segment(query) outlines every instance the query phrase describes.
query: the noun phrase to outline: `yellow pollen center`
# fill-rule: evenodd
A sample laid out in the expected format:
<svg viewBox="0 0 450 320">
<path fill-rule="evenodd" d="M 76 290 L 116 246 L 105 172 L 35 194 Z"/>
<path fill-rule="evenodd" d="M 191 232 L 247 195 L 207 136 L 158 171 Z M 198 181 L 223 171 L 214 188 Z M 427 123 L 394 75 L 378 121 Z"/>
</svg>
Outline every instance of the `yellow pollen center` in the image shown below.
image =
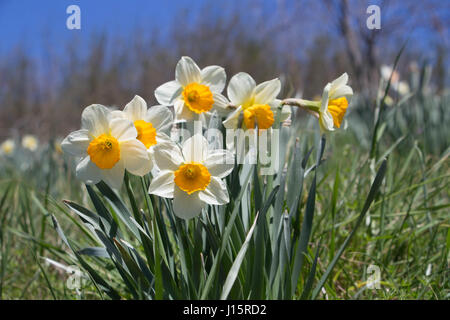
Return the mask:
<svg viewBox="0 0 450 320">
<path fill-rule="evenodd" d="M 244 109 L 244 123 L 246 128 L 250 129 L 255 127 L 255 121 L 256 121 L 259 129 L 267 129 L 271 127 L 274 122 L 274 115 L 269 105 L 255 104 L 251 106 Z"/>
<path fill-rule="evenodd" d="M 208 86 L 196 83 L 191 83 L 185 87 L 182 94 L 186 106 L 192 111 L 198 114 L 208 111 L 211 109 L 214 103 L 213 94 Z"/>
<path fill-rule="evenodd" d="M 174 173 L 174 181 L 177 186 L 182 190 L 190 194 L 194 192 L 207 189 L 205 188 L 210 184 L 211 176 L 207 168 L 203 165 L 199 163 L 192 162 L 187 164 L 180 165 L 178 169 Z"/>
<path fill-rule="evenodd" d="M 141 141 L 145 146 L 147 149 L 156 144 L 157 143 L 156 136 L 156 130 L 153 126 L 152 123 L 144 121 L 145 120 L 137 120 L 133 122 L 138 134 L 137 136 L 137 140 Z"/>
<path fill-rule="evenodd" d="M 341 128 L 340 127 L 348 106 L 348 102 L 346 98 L 343 97 L 329 101 L 328 106 L 328 110 L 332 116 L 334 124 L 337 128 Z"/>
<path fill-rule="evenodd" d="M 91 161 L 95 164 L 101 169 L 111 169 L 120 159 L 120 148 L 119 143 L 116 138 L 110 135 L 106 134 L 102 134 L 91 141 L 87 149 L 87 152 L 90 157 Z"/>
</svg>

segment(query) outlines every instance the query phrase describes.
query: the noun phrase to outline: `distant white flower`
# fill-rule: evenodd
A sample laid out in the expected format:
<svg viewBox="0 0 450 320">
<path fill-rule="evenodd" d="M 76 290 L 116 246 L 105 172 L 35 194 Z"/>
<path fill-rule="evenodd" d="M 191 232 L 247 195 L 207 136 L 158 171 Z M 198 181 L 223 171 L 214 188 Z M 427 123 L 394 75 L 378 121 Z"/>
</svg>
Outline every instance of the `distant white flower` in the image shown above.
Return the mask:
<svg viewBox="0 0 450 320">
<path fill-rule="evenodd" d="M 234 159 L 233 154 L 226 150 L 220 149 L 209 149 L 207 140 L 201 134 L 196 134 L 184 142 L 181 148 L 174 143 L 157 145 L 155 148 L 155 158 L 156 164 L 161 170 L 158 175 L 154 177 L 149 188 L 149 193 L 166 198 L 173 198 L 173 208 L 176 215 L 181 218 L 186 219 L 192 218 L 200 214 L 202 209 L 208 204 L 213 205 L 222 205 L 229 202 L 229 197 L 226 185 L 221 179 L 230 174 L 234 166 Z"/>
<path fill-rule="evenodd" d="M 259 129 L 267 129 L 271 127 L 274 122 L 277 108 L 280 104 L 280 100 L 276 99 L 281 89 L 281 82 L 278 78 L 257 85 L 254 79 L 247 73 L 241 72 L 232 77 L 228 86 L 227 91 L 231 104 L 237 107 L 235 111 L 231 113 L 223 123 L 227 129 L 236 129 L 239 125 L 240 118 L 243 118 L 243 124 L 247 129 L 254 128 L 256 123 Z M 290 114 L 290 106 L 283 106 L 281 113 L 281 121 L 286 120 Z"/>
<path fill-rule="evenodd" d="M 22 139 L 22 147 L 31 151 L 35 151 L 38 147 L 38 141 L 36 137 L 32 135 L 24 135 Z"/>
<path fill-rule="evenodd" d="M 406 81 L 402 81 L 401 82 L 399 73 L 392 68 L 391 66 L 383 65 L 382 65 L 380 69 L 381 76 L 385 82 L 388 82 L 391 77 L 391 87 L 391 88 L 396 91 L 401 95 L 405 95 L 409 93 L 410 89 L 408 84 Z"/>
<path fill-rule="evenodd" d="M 70 154 L 78 158 L 78 163 L 76 167 L 76 174 L 78 178 L 88 184 L 92 184 L 97 183 L 102 180 L 114 188 L 119 188 L 123 180 L 125 169 L 131 173 L 140 176 L 147 174 L 151 169 L 151 163 L 147 149 L 143 143 L 137 139 L 137 131 L 132 122 L 126 119 L 112 116 L 111 111 L 102 105 L 97 104 L 86 107 L 82 114 L 82 129 L 71 133 L 64 139 L 61 145 L 64 152 Z"/>
<path fill-rule="evenodd" d="M 111 112 L 113 117 L 122 118 L 132 121 L 137 131 L 137 140 L 142 142 L 150 153 L 152 152 L 154 146 L 158 143 L 163 143 L 171 141 L 168 135 L 173 124 L 173 116 L 171 111 L 167 107 L 160 105 L 153 106 L 147 109 L 147 105 L 144 99 L 137 95 L 125 107 L 122 111 L 116 110 Z"/>
<path fill-rule="evenodd" d="M 10 139 L 6 139 L 1 145 L 1 150 L 3 154 L 8 155 L 12 154 L 14 152 L 15 148 L 15 144 L 14 140 Z"/>
<path fill-rule="evenodd" d="M 226 109 L 228 105 L 228 101 L 221 93 L 226 85 L 226 74 L 224 68 L 217 66 L 210 66 L 200 69 L 196 63 L 189 57 L 183 56 L 177 64 L 175 74 L 175 80 L 166 83 L 158 87 L 155 91 L 155 96 L 158 102 L 163 105 L 173 105 L 175 112 L 175 122 L 179 122 L 199 120 L 206 124 L 206 115 L 216 110 L 221 116 L 227 113 Z"/>
<path fill-rule="evenodd" d="M 351 87 L 347 85 L 348 79 L 347 73 L 344 73 L 338 78 L 325 86 L 320 104 L 319 115 L 319 122 L 321 130 L 326 132 L 329 131 L 334 131 L 335 129 L 340 127 L 342 122 L 351 98 L 353 95 L 353 91 Z"/>
</svg>

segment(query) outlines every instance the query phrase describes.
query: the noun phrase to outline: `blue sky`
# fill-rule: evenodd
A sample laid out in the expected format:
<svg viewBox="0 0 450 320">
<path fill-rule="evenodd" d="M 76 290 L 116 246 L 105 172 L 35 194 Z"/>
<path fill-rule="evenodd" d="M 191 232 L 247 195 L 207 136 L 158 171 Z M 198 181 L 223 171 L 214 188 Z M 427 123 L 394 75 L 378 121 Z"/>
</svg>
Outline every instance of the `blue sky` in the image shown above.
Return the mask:
<svg viewBox="0 0 450 320">
<path fill-rule="evenodd" d="M 194 17 L 207 2 L 220 10 L 221 6 L 231 3 L 231 7 L 239 7 L 244 2 L 252 3 L 251 1 L 239 0 L 0 0 L 0 55 L 13 52 L 10 50 L 19 46 L 35 57 L 39 58 L 46 55 L 48 50 L 55 52 L 63 50 L 66 44 L 76 39 L 81 49 L 88 45 L 93 35 L 102 33 L 118 35 L 125 39 L 138 27 L 144 30 L 150 30 L 157 29 L 164 36 L 176 15 L 181 8 L 186 8 Z M 74 3 L 81 8 L 81 30 L 67 30 L 66 21 L 69 16 L 66 12 L 66 8 Z M 417 30 L 409 46 L 418 46 L 422 48 L 430 46 L 430 32 Z M 278 0 L 262 0 L 256 2 L 260 9 L 269 13 L 273 12 Z M 442 15 L 444 23 L 450 11 L 447 5 L 441 4 L 442 8 L 437 8 L 435 15 Z M 312 19 L 311 24 L 313 31 L 320 31 L 322 26 Z M 390 30 L 382 30 L 386 33 Z M 184 24 L 189 22 L 183 21 Z"/>
<path fill-rule="evenodd" d="M 182 0 L 169 1 L 159 0 L 135 0 L 131 1 L 107 0 L 48 0 L 44 1 L 20 0 L 0 0 L 0 53 L 8 52 L 19 44 L 32 54 L 42 54 L 44 38 L 52 44 L 56 45 L 65 43 L 76 37 L 84 42 L 90 38 L 93 33 L 105 32 L 111 34 L 118 34 L 125 36 L 136 27 L 149 28 L 157 28 L 164 32 L 168 21 L 172 19 L 179 8 L 189 8 L 194 11 L 198 9 L 204 1 Z M 69 16 L 66 12 L 66 8 L 74 3 L 81 8 L 81 30 L 67 30 L 66 21 Z"/>
</svg>

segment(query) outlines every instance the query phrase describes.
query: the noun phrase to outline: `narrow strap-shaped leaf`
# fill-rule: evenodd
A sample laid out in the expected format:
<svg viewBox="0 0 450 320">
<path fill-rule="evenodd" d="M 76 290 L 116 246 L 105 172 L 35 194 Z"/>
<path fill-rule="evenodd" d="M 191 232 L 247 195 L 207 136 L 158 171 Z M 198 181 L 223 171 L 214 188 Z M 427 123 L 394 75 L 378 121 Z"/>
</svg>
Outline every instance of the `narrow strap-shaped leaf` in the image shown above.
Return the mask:
<svg viewBox="0 0 450 320">
<path fill-rule="evenodd" d="M 106 258 L 111 258 L 104 247 L 87 247 L 78 251 L 79 254 L 84 255 L 97 257 Z"/>
<path fill-rule="evenodd" d="M 295 253 L 294 262 L 291 279 L 291 295 L 293 296 L 295 292 L 303 263 L 312 229 L 312 225 L 314 212 L 315 208 L 316 186 L 316 174 L 315 174 L 312 182 L 308 196 L 305 213 L 304 219 L 302 225 L 300 236 Z"/>
<path fill-rule="evenodd" d="M 309 274 L 304 286 L 302 294 L 300 298 L 301 300 L 306 299 L 309 295 L 312 288 L 313 283 L 316 272 L 318 258 L 319 256 L 321 243 L 319 241 L 319 243 L 317 247 L 314 260 Z"/>
<path fill-rule="evenodd" d="M 213 280 L 216 275 L 220 260 L 225 249 L 227 245 L 234 222 L 239 211 L 240 206 L 240 202 L 244 193 L 247 189 L 248 184 L 254 170 L 248 170 L 247 174 L 241 187 L 239 194 L 234 202 L 234 206 L 233 211 L 224 232 L 221 245 L 218 251 L 214 260 L 213 265 L 209 274 L 202 293 L 200 299 L 202 300 L 206 299 L 208 295 L 212 285 Z"/>
<path fill-rule="evenodd" d="M 97 288 L 100 293 L 99 286 L 110 298 L 115 299 L 119 299 L 121 298 L 119 294 L 88 264 L 86 262 L 81 255 L 76 252 L 67 239 L 64 233 L 60 227 L 58 222 L 56 218 L 51 214 L 53 225 L 58 234 L 63 241 L 73 252 L 82 266 L 89 274 L 94 284 Z"/>
<path fill-rule="evenodd" d="M 276 186 L 271 192 L 268 197 L 259 215 L 259 219 L 257 223 L 256 233 L 255 240 L 255 253 L 253 262 L 252 281 L 252 286 L 251 299 L 263 299 L 264 290 L 264 285 L 267 283 L 263 280 L 267 278 L 265 273 L 266 271 L 265 260 L 266 252 L 270 255 L 270 251 L 266 250 L 266 241 L 268 232 L 266 214 L 271 206 L 276 195 L 279 189 L 279 186 Z"/>
<path fill-rule="evenodd" d="M 258 219 L 259 214 L 257 214 L 254 221 L 253 225 L 252 225 L 240 250 L 236 257 L 224 283 L 220 299 L 225 300 L 228 296 L 228 295 L 232 288 L 239 271 L 241 265 L 246 252 L 254 230 L 256 226 Z"/>
<path fill-rule="evenodd" d="M 131 214 L 130 212 L 123 202 L 115 192 L 105 183 L 102 181 L 96 185 L 100 191 L 109 201 L 121 219 L 127 227 L 133 234 L 135 237 L 141 241 L 141 237 L 139 232 L 139 228 L 136 223 L 133 223 Z M 145 232 L 141 227 L 141 231 L 145 233 Z"/>
</svg>

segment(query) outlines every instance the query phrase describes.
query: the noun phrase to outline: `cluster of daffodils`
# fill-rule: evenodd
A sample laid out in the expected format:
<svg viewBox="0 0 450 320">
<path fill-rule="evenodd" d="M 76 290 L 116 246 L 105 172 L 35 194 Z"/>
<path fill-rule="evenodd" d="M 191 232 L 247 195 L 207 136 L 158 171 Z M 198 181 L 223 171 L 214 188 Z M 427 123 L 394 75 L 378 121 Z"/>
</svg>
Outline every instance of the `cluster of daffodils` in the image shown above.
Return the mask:
<svg viewBox="0 0 450 320">
<path fill-rule="evenodd" d="M 160 86 L 154 92 L 159 105 L 148 107 L 143 98 L 136 96 L 121 110 L 113 110 L 98 104 L 87 106 L 81 115 L 81 129 L 71 133 L 61 143 L 62 150 L 76 159 L 76 174 L 79 179 L 88 184 L 93 184 L 103 181 L 115 189 L 120 187 L 124 178 L 125 170 L 132 174 L 139 176 L 150 174 L 152 178 L 148 192 L 157 196 L 173 199 L 174 213 L 181 218 L 188 219 L 195 217 L 208 205 L 223 205 L 230 202 L 226 184 L 223 179 L 233 171 L 235 154 L 230 150 L 211 148 L 206 139 L 200 134 L 195 134 L 180 145 L 170 139 L 169 132 L 177 123 L 199 121 L 206 127 L 210 118 L 214 113 L 222 117 L 224 128 L 229 129 L 237 128 L 266 130 L 272 127 L 279 109 L 281 122 L 289 118 L 291 105 L 304 108 L 314 113 L 319 118 L 320 128 L 324 131 L 332 131 L 340 126 L 353 93 L 351 88 L 347 85 L 348 78 L 347 74 L 326 85 L 320 102 L 300 99 L 277 99 L 281 89 L 281 83 L 278 78 L 258 84 L 248 73 L 238 73 L 231 78 L 227 88 L 227 98 L 222 94 L 226 85 L 226 74 L 224 68 L 217 66 L 209 66 L 202 69 L 189 57 L 182 57 L 175 68 L 175 79 Z"/>
<path fill-rule="evenodd" d="M 22 137 L 21 144 L 22 148 L 30 151 L 33 152 L 37 150 L 39 145 L 38 139 L 33 135 L 27 134 Z M 9 138 L 4 141 L 0 144 L 0 153 L 6 156 L 9 156 L 13 154 L 16 149 L 16 143 L 14 139 Z"/>
</svg>

